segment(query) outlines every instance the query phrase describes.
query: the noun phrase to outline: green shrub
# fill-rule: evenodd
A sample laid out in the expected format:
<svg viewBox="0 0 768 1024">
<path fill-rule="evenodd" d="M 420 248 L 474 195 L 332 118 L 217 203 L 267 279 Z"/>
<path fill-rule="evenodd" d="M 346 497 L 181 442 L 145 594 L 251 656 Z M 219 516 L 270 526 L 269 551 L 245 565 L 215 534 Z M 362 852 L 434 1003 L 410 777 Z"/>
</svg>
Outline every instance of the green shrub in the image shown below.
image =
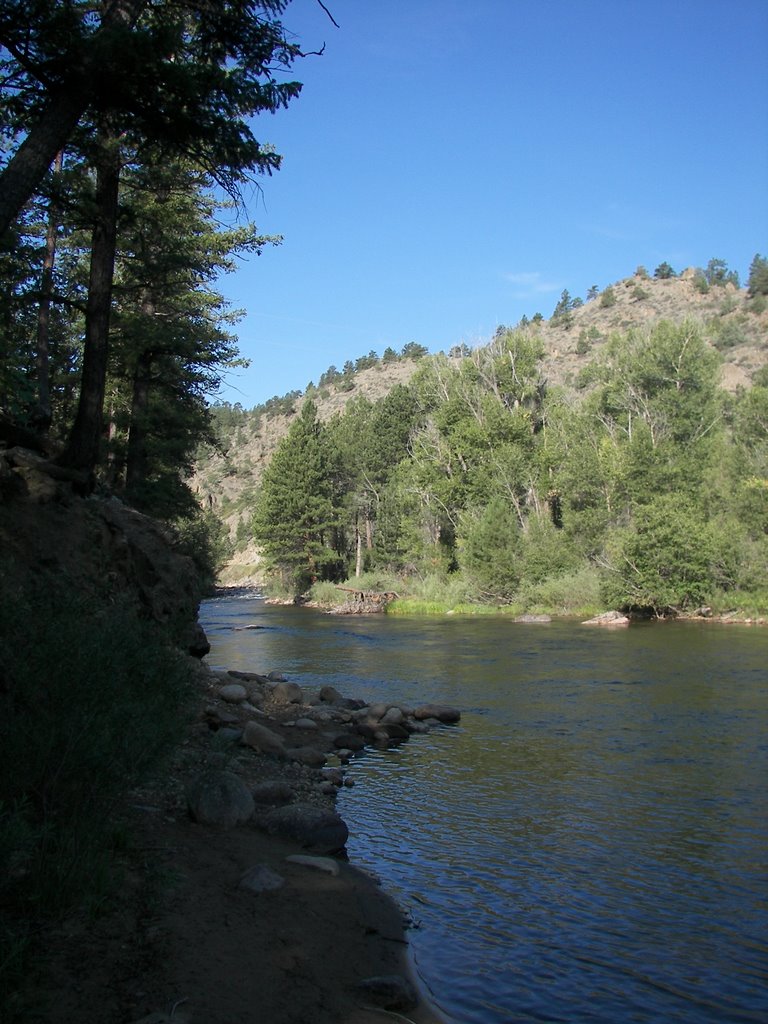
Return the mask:
<svg viewBox="0 0 768 1024">
<path fill-rule="evenodd" d="M 593 566 L 584 566 L 569 573 L 547 578 L 537 583 L 523 584 L 515 600 L 527 613 L 546 613 L 558 615 L 577 615 L 585 617 L 595 614 L 601 610 L 600 577 L 598 572 Z"/>
<path fill-rule="evenodd" d="M 609 286 L 603 292 L 600 298 L 600 302 L 599 304 L 601 308 L 610 308 L 616 305 L 617 299 L 613 287 Z"/>
</svg>

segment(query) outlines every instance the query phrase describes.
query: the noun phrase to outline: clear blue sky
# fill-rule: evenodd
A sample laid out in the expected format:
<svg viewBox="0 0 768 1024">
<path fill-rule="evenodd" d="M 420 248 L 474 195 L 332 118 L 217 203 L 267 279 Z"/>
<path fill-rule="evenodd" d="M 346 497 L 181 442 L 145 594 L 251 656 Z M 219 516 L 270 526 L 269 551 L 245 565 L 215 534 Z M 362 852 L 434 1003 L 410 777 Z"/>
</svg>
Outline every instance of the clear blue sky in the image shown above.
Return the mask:
<svg viewBox="0 0 768 1024">
<path fill-rule="evenodd" d="M 307 51 L 325 46 L 325 55 L 298 61 L 293 77 L 305 83 L 301 96 L 288 109 L 255 121 L 256 136 L 275 145 L 285 162 L 250 204 L 249 215 L 263 232 L 284 235 L 283 245 L 252 258 L 220 284 L 226 297 L 248 314 L 236 330 L 251 369 L 230 374 L 222 398 L 251 407 L 273 395 L 304 388 L 330 365 L 414 340 L 434 351 L 487 340 L 499 323 L 514 325 L 524 313 L 550 315 L 564 287 L 573 297 L 668 260 L 677 271 L 721 257 L 745 279 L 754 253 L 768 254 L 768 0 L 325 0 L 340 28 L 335 28 L 316 0 L 293 0 L 282 19 Z"/>
</svg>

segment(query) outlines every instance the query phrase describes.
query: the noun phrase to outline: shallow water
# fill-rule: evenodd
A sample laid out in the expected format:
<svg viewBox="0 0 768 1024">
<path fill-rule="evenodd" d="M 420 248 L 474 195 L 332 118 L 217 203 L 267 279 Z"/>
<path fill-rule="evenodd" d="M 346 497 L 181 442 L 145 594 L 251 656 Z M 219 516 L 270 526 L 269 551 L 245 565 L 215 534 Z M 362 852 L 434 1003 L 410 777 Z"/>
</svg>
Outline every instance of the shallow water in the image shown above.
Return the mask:
<svg viewBox="0 0 768 1024">
<path fill-rule="evenodd" d="M 420 972 L 443 1010 L 461 1024 L 524 1022 L 755 1022 L 768 1020 L 768 634 L 750 627 L 685 624 L 637 626 L 617 631 L 592 630 L 576 624 L 522 625 L 498 619 L 422 619 L 329 617 L 303 609 L 270 607 L 257 600 L 222 598 L 205 603 L 200 615 L 212 644 L 211 665 L 261 671 L 278 668 L 305 686 L 331 683 L 347 695 L 413 703 L 435 700 L 462 707 L 462 724 L 413 739 L 395 751 L 368 753 L 351 768 L 358 785 L 340 796 L 339 810 L 351 828 L 350 857 L 374 868 L 415 921 L 410 940 Z"/>
</svg>

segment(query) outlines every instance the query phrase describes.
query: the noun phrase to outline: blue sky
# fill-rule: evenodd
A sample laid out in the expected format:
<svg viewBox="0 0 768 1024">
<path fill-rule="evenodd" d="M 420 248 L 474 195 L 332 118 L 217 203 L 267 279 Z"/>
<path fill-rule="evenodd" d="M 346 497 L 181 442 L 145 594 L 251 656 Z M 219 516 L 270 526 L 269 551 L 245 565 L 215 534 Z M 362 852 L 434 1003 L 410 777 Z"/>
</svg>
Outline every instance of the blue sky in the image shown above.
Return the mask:
<svg viewBox="0 0 768 1024">
<path fill-rule="evenodd" d="M 303 388 L 331 365 L 415 340 L 433 351 L 485 341 L 500 323 L 514 325 L 524 313 L 550 315 L 564 287 L 575 297 L 666 260 L 677 270 L 721 257 L 745 279 L 754 253 L 768 254 L 768 1 L 757 0 L 324 0 L 340 28 L 335 28 L 316 0 L 293 0 L 282 19 L 306 51 L 325 47 L 324 55 L 298 61 L 293 76 L 305 84 L 301 95 L 287 110 L 257 119 L 254 131 L 283 155 L 283 166 L 251 200 L 248 213 L 262 232 L 284 236 L 283 244 L 249 260 L 219 284 L 227 299 L 247 313 L 236 332 L 251 369 L 229 374 L 221 398 L 248 408 L 276 394 Z"/>
</svg>

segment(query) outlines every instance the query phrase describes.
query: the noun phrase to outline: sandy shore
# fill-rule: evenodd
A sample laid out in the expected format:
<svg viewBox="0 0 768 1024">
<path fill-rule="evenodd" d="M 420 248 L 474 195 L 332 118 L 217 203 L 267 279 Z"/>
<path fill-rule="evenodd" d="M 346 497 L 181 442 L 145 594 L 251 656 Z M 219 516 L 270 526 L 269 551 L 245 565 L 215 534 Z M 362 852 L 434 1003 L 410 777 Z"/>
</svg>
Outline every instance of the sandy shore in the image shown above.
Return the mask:
<svg viewBox="0 0 768 1024">
<path fill-rule="evenodd" d="M 114 902 L 93 920 L 82 915 L 48 936 L 36 986 L 41 1020 L 53 1024 L 263 1024 L 373 1024 L 391 1019 L 436 1024 L 445 1020 L 430 1003 L 412 970 L 402 912 L 371 876 L 336 857 L 337 875 L 286 859 L 305 852 L 296 842 L 268 835 L 250 822 L 226 830 L 196 823 L 187 812 L 185 790 L 191 776 L 223 759 L 209 720 L 221 680 L 201 672 L 201 711 L 163 778 L 134 795 L 121 817 L 130 840 L 125 884 Z M 317 787 L 318 771 L 245 750 L 226 763 L 250 785 L 281 779 L 298 788 Z M 385 1009 L 387 1000 L 359 988 L 363 979 L 394 975 L 409 977 L 418 993 L 417 1006 Z M 276 890 L 254 893 L 239 887 L 244 874 L 255 867 L 273 872 L 283 882 Z"/>
</svg>

